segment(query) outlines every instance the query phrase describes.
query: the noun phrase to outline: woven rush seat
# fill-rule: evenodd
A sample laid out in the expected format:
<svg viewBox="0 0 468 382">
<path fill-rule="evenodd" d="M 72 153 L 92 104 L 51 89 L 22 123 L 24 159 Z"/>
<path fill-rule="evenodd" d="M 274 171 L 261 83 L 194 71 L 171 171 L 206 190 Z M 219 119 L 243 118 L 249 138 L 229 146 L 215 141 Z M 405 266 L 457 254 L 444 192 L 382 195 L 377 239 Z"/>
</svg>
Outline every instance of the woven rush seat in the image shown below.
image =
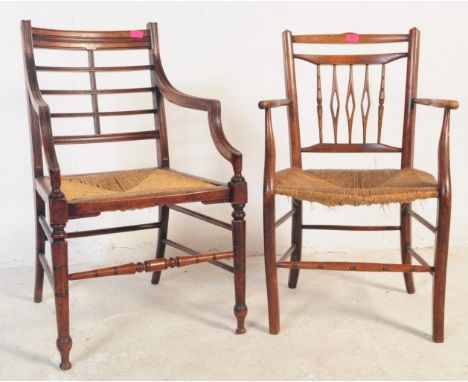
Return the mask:
<svg viewBox="0 0 468 382">
<path fill-rule="evenodd" d="M 143 169 L 124 171 L 77 175 L 63 176 L 62 179 L 61 189 L 69 202 L 76 202 L 81 200 L 96 199 L 103 199 L 124 196 L 135 196 L 172 193 L 192 192 L 199 191 L 208 191 L 223 187 L 188 175 L 179 173 L 172 170 L 156 168 L 150 169 Z"/>
<path fill-rule="evenodd" d="M 315 202 L 328 206 L 351 205 L 364 205 L 398 203 L 408 203 L 420 199 L 434 198 L 438 196 L 438 184 L 435 178 L 430 174 L 420 170 L 409 168 L 405 169 L 353 170 L 304 170 L 297 168 L 289 168 L 276 173 L 274 181 L 275 187 L 275 193 L 293 197 L 297 199 Z"/>
</svg>

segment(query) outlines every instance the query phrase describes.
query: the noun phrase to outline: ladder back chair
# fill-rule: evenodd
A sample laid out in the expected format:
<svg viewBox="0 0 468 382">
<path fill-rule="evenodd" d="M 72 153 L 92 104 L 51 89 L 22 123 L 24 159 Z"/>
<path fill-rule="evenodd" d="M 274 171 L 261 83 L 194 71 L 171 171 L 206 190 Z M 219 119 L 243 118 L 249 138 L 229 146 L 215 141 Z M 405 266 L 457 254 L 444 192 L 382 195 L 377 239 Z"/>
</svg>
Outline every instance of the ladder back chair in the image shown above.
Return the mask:
<svg viewBox="0 0 468 382">
<path fill-rule="evenodd" d="M 407 293 L 414 293 L 413 272 L 428 272 L 434 277 L 433 302 L 433 340 L 441 343 L 444 339 L 444 309 L 451 202 L 450 168 L 449 161 L 449 136 L 450 110 L 459 108 L 456 101 L 417 98 L 418 59 L 419 53 L 419 31 L 414 27 L 408 34 L 384 35 L 359 34 L 352 33 L 324 35 L 293 35 L 289 30 L 283 33 L 286 99 L 260 101 L 259 108 L 265 110 L 266 138 L 263 203 L 264 209 L 264 245 L 269 314 L 270 333 L 275 334 L 280 331 L 280 323 L 277 268 L 289 269 L 288 287 L 296 288 L 300 269 L 348 271 L 403 272 Z M 400 231 L 401 263 L 397 264 L 353 262 L 301 261 L 302 233 L 303 229 L 324 230 L 377 231 Z M 303 224 L 302 213 L 302 201 L 316 202 L 327 206 L 356 205 L 400 203 L 400 224 L 393 226 L 370 226 Z M 386 66 L 399 59 L 407 59 L 402 144 L 401 148 L 382 143 L 382 134 L 385 94 L 385 76 Z M 438 147 L 438 178 L 413 167 L 416 105 L 425 105 L 444 109 L 443 120 Z M 401 155 L 401 167 L 397 169 L 359 170 L 302 169 L 302 153 L 395 153 Z M 318 134 L 318 143 L 304 148 L 301 144 L 296 79 L 296 60 L 303 60 L 316 66 L 316 107 Z M 328 55 L 295 53 L 294 47 L 299 44 L 374 44 L 407 43 L 407 50 L 401 53 Z M 274 134 L 272 124 L 272 108 L 287 107 L 290 145 L 290 167 L 277 172 Z M 412 217 L 436 234 L 434 266 L 429 265 L 411 246 L 411 221 Z M 369 113 L 371 108 L 369 70 L 370 65 L 380 66 L 380 80 L 378 96 L 376 126 L 377 133 L 374 139 L 367 132 Z M 337 78 L 337 66 L 344 66 L 348 78 L 345 105 L 347 128 L 345 142 L 338 142 L 338 126 L 340 107 Z M 324 108 L 322 94 L 321 69 L 329 68 L 332 85 L 330 102 L 332 141 L 327 143 L 324 137 Z M 435 227 L 412 209 L 411 201 L 436 197 L 438 201 L 437 223 Z M 280 259 L 276 260 L 275 229 L 292 217 L 292 232 L 291 245 Z M 292 198 L 292 209 L 279 219 L 275 220 L 275 195 L 285 195 Z M 364 83 L 359 107 L 352 72 L 355 66 L 362 66 Z M 358 143 L 352 134 L 355 109 L 360 110 L 362 125 L 362 139 Z M 412 265 L 412 258 L 418 261 L 421 265 Z"/>
<path fill-rule="evenodd" d="M 133 31 L 70 31 L 33 28 L 30 21 L 22 21 L 21 25 L 32 150 L 34 178 L 36 233 L 36 253 L 34 301 L 41 303 L 44 273 L 49 280 L 54 291 L 58 332 L 57 346 L 61 356 L 60 369 L 70 369 L 69 353 L 72 346 L 69 322 L 69 281 L 116 275 L 128 275 L 140 272 L 152 272 L 152 284 L 159 284 L 161 270 L 207 262 L 234 274 L 235 300 L 234 313 L 237 319 L 237 334 L 245 333 L 244 322 L 247 311 L 245 303 L 245 219 L 244 206 L 247 201 L 247 185 L 242 175 L 242 154 L 229 144 L 222 130 L 219 101 L 194 97 L 179 92 L 169 82 L 162 67 L 158 44 L 157 23 L 148 23 L 146 29 Z M 217 182 L 176 171 L 169 166 L 169 153 L 164 106 L 165 100 L 179 106 L 207 112 L 209 130 L 217 150 L 232 166 L 234 174 L 228 183 Z M 159 228 L 155 259 L 75 273 L 69 273 L 67 247 L 67 240 L 80 237 Z M 121 142 L 154 139 L 156 146 L 157 165 L 153 168 L 62 176 L 55 145 L 76 145 L 106 142 Z M 167 238 L 168 222 L 170 209 L 231 231 L 234 249 L 216 253 L 201 253 Z M 68 220 L 97 216 L 104 212 L 159 207 L 159 222 L 83 231 L 66 232 Z M 106 94 L 139 93 L 152 92 L 153 108 L 141 110 L 103 111 L 99 108 L 99 96 Z M 102 119 L 109 116 L 139 115 L 151 113 L 154 117 L 154 126 L 148 130 L 135 132 L 102 133 L 100 123 Z M 99 89 L 95 74 L 122 71 L 147 71 L 149 85 L 143 88 Z M 87 55 L 89 66 L 35 66 L 35 49 L 79 50 Z M 107 67 L 95 65 L 95 52 L 102 50 L 130 50 L 147 49 L 150 60 L 141 65 Z M 90 74 L 81 90 L 52 90 L 39 88 L 37 72 L 69 72 Z M 43 99 L 47 95 L 68 97 L 72 95 L 87 95 L 91 97 L 92 112 L 55 113 Z M 94 133 L 87 135 L 56 135 L 52 120 L 78 117 L 93 119 Z M 231 203 L 233 210 L 230 224 L 178 205 L 186 202 L 219 203 Z M 188 254 L 178 257 L 164 258 L 165 246 L 170 246 Z M 45 241 L 51 244 L 51 266 L 45 256 Z M 45 175 L 42 152 L 44 153 L 48 176 Z M 226 263 L 225 259 L 233 259 L 233 265 Z"/>
</svg>

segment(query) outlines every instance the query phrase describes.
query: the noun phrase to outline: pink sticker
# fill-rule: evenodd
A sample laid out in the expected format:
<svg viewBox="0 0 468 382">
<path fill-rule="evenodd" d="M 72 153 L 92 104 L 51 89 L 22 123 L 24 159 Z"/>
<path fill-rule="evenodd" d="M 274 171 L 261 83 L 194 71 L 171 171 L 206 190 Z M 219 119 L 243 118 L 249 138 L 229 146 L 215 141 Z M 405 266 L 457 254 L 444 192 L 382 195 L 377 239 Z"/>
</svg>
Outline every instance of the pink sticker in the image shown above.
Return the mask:
<svg viewBox="0 0 468 382">
<path fill-rule="evenodd" d="M 345 40 L 348 42 L 355 42 L 359 41 L 359 35 L 354 33 L 347 33 L 345 36 Z"/>
<path fill-rule="evenodd" d="M 131 31 L 130 32 L 130 37 L 133 38 L 138 39 L 142 39 L 144 36 L 144 32 L 140 30 L 133 30 Z"/>
</svg>

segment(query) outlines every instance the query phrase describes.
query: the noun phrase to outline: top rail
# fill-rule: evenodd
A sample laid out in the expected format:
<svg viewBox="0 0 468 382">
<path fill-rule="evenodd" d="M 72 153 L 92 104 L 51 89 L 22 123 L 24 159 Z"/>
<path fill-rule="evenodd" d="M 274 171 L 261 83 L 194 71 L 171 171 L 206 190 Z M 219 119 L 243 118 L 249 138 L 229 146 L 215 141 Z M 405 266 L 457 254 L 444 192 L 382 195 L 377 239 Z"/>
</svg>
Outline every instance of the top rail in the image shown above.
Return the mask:
<svg viewBox="0 0 468 382">
<path fill-rule="evenodd" d="M 54 36 L 58 37 L 79 38 L 102 38 L 100 39 L 109 38 L 129 38 L 134 31 L 127 30 L 123 31 L 94 31 L 72 30 L 59 30 L 43 28 L 39 28 L 33 27 L 32 32 L 34 37 L 38 36 Z M 143 34 L 141 35 L 137 37 L 145 39 L 149 39 L 149 30 L 146 29 L 142 30 L 137 31 Z"/>
<path fill-rule="evenodd" d="M 46 29 L 36 28 L 32 28 L 33 42 L 33 47 L 37 48 L 58 49 L 84 49 L 88 50 L 105 49 L 134 49 L 151 48 L 150 34 L 148 30 L 127 31 L 117 31 L 113 32 L 107 31 L 100 32 L 96 31 L 67 31 Z"/>
</svg>

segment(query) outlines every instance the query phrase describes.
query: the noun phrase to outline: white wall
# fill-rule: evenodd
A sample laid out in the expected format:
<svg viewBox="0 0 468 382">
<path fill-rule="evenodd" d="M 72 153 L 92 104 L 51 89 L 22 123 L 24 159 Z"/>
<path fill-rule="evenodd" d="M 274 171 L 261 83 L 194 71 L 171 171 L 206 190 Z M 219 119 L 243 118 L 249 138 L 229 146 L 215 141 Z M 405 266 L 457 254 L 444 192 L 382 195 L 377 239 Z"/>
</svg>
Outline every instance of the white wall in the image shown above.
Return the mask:
<svg viewBox="0 0 468 382">
<path fill-rule="evenodd" d="M 244 153 L 244 173 L 249 185 L 249 203 L 246 209 L 248 225 L 248 254 L 262 254 L 261 199 L 264 146 L 264 115 L 257 107 L 258 100 L 284 97 L 281 40 L 281 32 L 287 28 L 297 34 L 314 33 L 405 33 L 414 25 L 421 30 L 421 49 L 419 95 L 425 97 L 458 99 L 462 107 L 452 115 L 452 166 L 454 197 L 453 208 L 452 244 L 466 244 L 468 237 L 468 184 L 465 180 L 467 164 L 466 150 L 468 117 L 466 106 L 468 102 L 466 62 L 468 58 L 466 19 L 468 3 L 421 3 L 280 3 L 178 3 L 34 3 L 0 4 L 0 42 L 2 47 L 0 99 L 2 185 L 0 199 L 0 266 L 32 265 L 33 251 L 33 213 L 30 147 L 25 100 L 19 24 L 21 19 L 31 19 L 34 26 L 62 29 L 136 29 L 145 27 L 147 21 L 158 21 L 161 50 L 166 73 L 176 87 L 187 93 L 222 100 L 224 132 L 234 146 Z M 231 168 L 216 152 L 210 140 L 205 116 L 201 113 L 168 106 L 169 133 L 173 167 L 225 181 L 231 176 Z M 120 145 L 92 146 L 79 156 L 76 149 L 60 150 L 63 167 L 67 170 L 87 171 L 96 162 L 99 169 L 150 165 L 154 159 L 154 149 L 144 142 L 132 147 L 125 143 Z M 142 248 L 139 260 L 152 257 L 155 233 L 141 232 L 73 240 L 70 258 L 73 263 L 101 257 L 111 248 Z M 304 245 L 310 248 L 331 250 L 397 248 L 399 241 L 396 233 L 357 233 L 312 232 L 305 234 Z M 306 221 L 341 221 L 383 224 L 397 221 L 398 211 L 395 206 L 333 209 L 305 204 Z M 418 111 L 416 164 L 427 170 L 436 171 L 436 148 L 443 111 L 420 107 Z M 201 249 L 227 248 L 230 237 L 215 227 L 199 228 L 203 224 L 178 216 L 171 221 L 170 235 L 175 239 Z M 401 136 L 402 99 L 391 99 L 403 85 L 395 81 L 405 68 L 396 64 L 395 71 L 388 79 L 388 105 L 384 119 L 384 139 L 398 143 Z M 398 160 L 356 156 L 354 164 L 323 156 L 307 157 L 306 164 L 314 167 L 339 166 L 398 166 Z M 288 152 L 284 110 L 274 113 L 279 167 L 287 164 Z M 105 224 L 155 220 L 157 210 L 104 215 Z M 307 80 L 300 80 L 301 96 L 315 87 L 312 79 L 313 65 L 299 70 Z M 312 101 L 302 105 L 301 116 L 305 127 L 313 128 L 314 105 Z M 416 245 L 431 245 L 433 238 L 427 231 L 415 227 Z M 229 216 L 229 206 L 210 206 L 205 209 L 218 217 Z M 290 231 L 283 227 L 279 232 L 279 249 L 287 247 Z M 434 202 L 417 203 L 427 217 L 434 217 Z M 79 223 L 73 222 L 70 227 L 92 227 L 97 219 L 85 219 Z M 374 119 L 378 92 L 375 84 L 371 87 Z M 279 212 L 286 211 L 288 200 L 284 198 L 279 204 Z M 343 119 L 345 84 L 341 87 Z M 132 106 L 145 102 L 134 97 Z M 324 98 L 324 109 L 328 114 L 328 98 Z M 113 108 L 126 106 L 120 100 Z M 341 129 L 347 129 L 342 118 Z M 355 93 L 360 100 L 360 89 Z"/>
</svg>

